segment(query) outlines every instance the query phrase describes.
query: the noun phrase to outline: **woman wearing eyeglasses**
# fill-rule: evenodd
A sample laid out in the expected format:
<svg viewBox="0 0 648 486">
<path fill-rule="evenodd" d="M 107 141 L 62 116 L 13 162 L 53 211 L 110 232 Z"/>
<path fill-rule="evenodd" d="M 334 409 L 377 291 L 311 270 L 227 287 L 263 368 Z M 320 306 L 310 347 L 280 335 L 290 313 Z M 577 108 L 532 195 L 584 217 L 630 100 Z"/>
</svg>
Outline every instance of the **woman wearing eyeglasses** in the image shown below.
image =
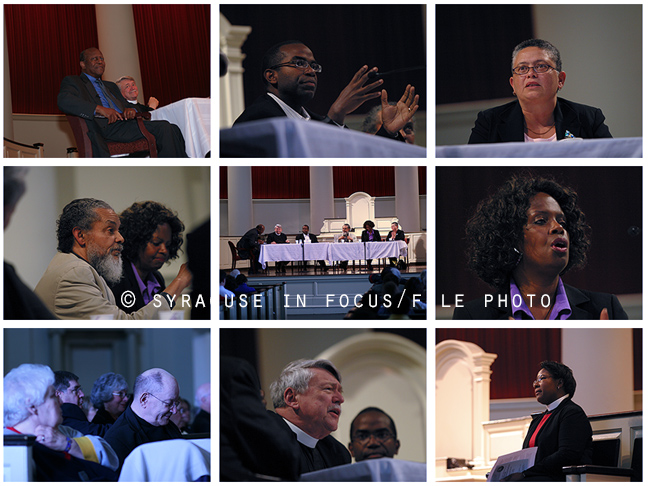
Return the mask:
<svg viewBox="0 0 648 486">
<path fill-rule="evenodd" d="M 522 448 L 538 447 L 534 466 L 522 472 L 507 476 L 501 481 L 565 481 L 565 476 L 562 470 L 563 466 L 590 464 L 592 459 L 592 429 L 586 414 L 581 407 L 572 401 L 577 386 L 571 369 L 564 364 L 552 361 L 545 361 L 540 364 L 540 370 L 532 384 L 537 401 L 546 407 L 546 411 L 534 415 Z"/>
<path fill-rule="evenodd" d="M 95 382 L 92 389 L 90 399 L 94 407 L 98 410 L 91 423 L 100 424 L 113 424 L 116 420 L 125 410 L 128 404 L 128 384 L 122 375 L 110 372 L 99 377 Z"/>
<path fill-rule="evenodd" d="M 562 63 L 558 49 L 548 42 L 540 39 L 531 39 L 521 43 L 514 49 L 512 57 L 512 73 L 510 81 L 516 101 L 480 112 L 477 119 L 468 143 L 531 142 L 545 142 L 571 138 L 612 138 L 610 131 L 604 122 L 605 118 L 601 109 L 572 102 L 558 97 L 558 93 L 565 84 L 566 73 L 562 71 Z"/>
</svg>

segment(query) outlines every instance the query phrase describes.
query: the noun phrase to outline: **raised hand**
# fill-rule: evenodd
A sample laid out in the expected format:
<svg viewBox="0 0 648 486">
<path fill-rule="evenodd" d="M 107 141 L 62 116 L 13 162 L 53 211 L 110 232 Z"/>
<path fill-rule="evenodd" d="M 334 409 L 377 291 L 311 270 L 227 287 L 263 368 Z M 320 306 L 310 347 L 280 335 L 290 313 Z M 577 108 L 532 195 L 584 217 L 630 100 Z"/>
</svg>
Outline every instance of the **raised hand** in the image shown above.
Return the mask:
<svg viewBox="0 0 648 486">
<path fill-rule="evenodd" d="M 418 109 L 419 95 L 415 95 L 415 89 L 412 85 L 407 85 L 404 94 L 395 106 L 389 105 L 386 90 L 383 89 L 381 93 L 382 113 L 383 127 L 388 133 L 393 136 L 407 124 Z"/>
<path fill-rule="evenodd" d="M 366 64 L 355 74 L 350 82 L 342 91 L 331 107 L 328 113 L 328 117 L 340 125 L 344 124 L 344 119 L 346 115 L 354 111 L 365 102 L 380 96 L 380 92 L 369 92 L 383 84 L 383 80 L 381 79 L 366 85 L 369 72 L 378 72 L 377 66 L 369 70 Z"/>
</svg>

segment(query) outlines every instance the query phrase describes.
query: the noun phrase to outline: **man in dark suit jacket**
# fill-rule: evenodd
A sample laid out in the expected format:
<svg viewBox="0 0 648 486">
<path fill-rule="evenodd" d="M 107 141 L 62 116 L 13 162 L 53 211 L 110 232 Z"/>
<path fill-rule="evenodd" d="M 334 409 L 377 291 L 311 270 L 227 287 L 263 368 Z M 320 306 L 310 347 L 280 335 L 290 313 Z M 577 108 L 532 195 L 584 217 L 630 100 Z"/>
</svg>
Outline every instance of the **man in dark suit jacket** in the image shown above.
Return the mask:
<svg viewBox="0 0 648 486">
<path fill-rule="evenodd" d="M 379 71 L 376 67 L 369 69 L 365 65 L 356 73 L 349 84 L 341 93 L 330 109 L 326 117 L 310 112 L 302 106 L 314 97 L 318 83 L 317 74 L 323 70 L 316 61 L 311 50 L 300 41 L 292 40 L 279 43 L 269 49 L 263 58 L 262 73 L 267 92 L 246 109 L 233 124 L 275 117 L 286 117 L 305 120 L 314 120 L 343 127 L 346 115 L 354 111 L 366 101 L 380 97 L 383 109 L 383 125 L 377 135 L 397 140 L 400 131 L 411 119 L 418 108 L 418 95 L 415 96 L 415 88 L 408 85 L 403 96 L 396 105 L 389 105 L 386 91 L 369 92 L 383 84 L 381 79 L 365 85 L 370 79 L 370 75 Z"/>
<path fill-rule="evenodd" d="M 115 83 L 100 81 L 105 69 L 105 65 L 102 53 L 96 48 L 90 48 L 83 51 L 80 56 L 81 76 L 66 76 L 62 81 L 58 97 L 58 108 L 65 113 L 81 117 L 87 120 L 89 130 L 88 135 L 92 144 L 93 154 L 97 157 L 110 157 L 106 141 L 130 142 L 143 138 L 134 118 L 137 110 L 129 106 Z M 166 121 L 147 121 L 143 123 L 155 138 L 159 157 L 186 157 L 184 138 L 178 127 Z"/>
<path fill-rule="evenodd" d="M 317 236 L 309 233 L 309 226 L 304 224 L 302 228 L 302 232 L 296 236 L 296 242 L 304 241 L 304 243 L 308 242 L 313 243 L 318 243 Z M 328 268 L 323 260 L 319 260 L 318 263 L 323 271 L 327 272 Z"/>
<path fill-rule="evenodd" d="M 576 320 L 600 320 L 602 310 L 607 309 L 609 319 L 629 319 L 615 295 L 584 290 L 564 284 L 565 291 L 572 311 L 571 316 L 567 319 Z M 487 301 L 486 297 L 468 302 L 462 307 L 455 307 L 453 319 L 463 320 L 474 319 L 501 319 L 506 320 L 512 317 L 511 299 L 510 294 L 504 293 L 490 294 Z M 507 303 L 500 307 L 498 302 Z"/>
<path fill-rule="evenodd" d="M 476 121 L 469 140 L 468 144 L 508 142 L 524 142 L 524 116 L 520 104 L 517 100 L 512 102 L 480 112 Z M 558 140 L 568 138 L 570 133 L 575 137 L 587 139 L 596 138 L 613 138 L 604 122 L 605 117 L 599 108 L 576 103 L 558 97 L 554 113 L 556 136 Z"/>
<path fill-rule="evenodd" d="M 289 364 L 285 367 L 277 381 L 271 384 L 271 394 L 276 413 L 268 412 L 277 425 L 286 432 L 292 433 L 293 441 L 298 443 L 300 454 L 300 474 L 351 463 L 351 455 L 346 447 L 329 434 L 337 429 L 343 400 L 340 373 L 329 360 L 310 360 L 300 359 Z M 299 377 L 302 371 L 307 371 L 310 376 L 308 383 L 304 388 Z"/>
<path fill-rule="evenodd" d="M 236 245 L 240 256 L 243 258 L 250 258 L 251 266 L 249 274 L 254 274 L 260 272 L 260 264 L 258 260 L 260 249 L 259 239 L 265 230 L 265 226 L 259 223 L 256 227 L 246 232 Z"/>
</svg>

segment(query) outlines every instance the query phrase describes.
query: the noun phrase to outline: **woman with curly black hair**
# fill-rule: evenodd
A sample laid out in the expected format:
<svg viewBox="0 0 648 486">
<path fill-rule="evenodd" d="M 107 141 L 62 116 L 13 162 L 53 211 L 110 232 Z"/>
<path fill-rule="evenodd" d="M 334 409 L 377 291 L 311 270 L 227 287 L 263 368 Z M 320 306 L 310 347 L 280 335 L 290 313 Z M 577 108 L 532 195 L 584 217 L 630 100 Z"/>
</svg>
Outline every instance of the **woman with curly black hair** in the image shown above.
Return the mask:
<svg viewBox="0 0 648 486">
<path fill-rule="evenodd" d="M 184 224 L 172 210 L 156 201 L 135 202 L 120 214 L 121 224 L 119 230 L 124 238 L 123 261 L 123 273 L 120 282 L 111 287 L 119 307 L 128 312 L 136 311 L 154 299 L 154 295 L 161 292 L 165 287 L 165 282 L 159 270 L 165 263 L 177 258 L 183 241 Z"/>
<path fill-rule="evenodd" d="M 512 177 L 494 194 L 481 202 L 466 227 L 469 266 L 484 281 L 496 290 L 496 294 L 470 302 L 455 309 L 454 319 L 585 319 L 628 319 L 618 300 L 614 295 L 577 289 L 563 283 L 560 277 L 571 268 L 582 267 L 586 261 L 586 253 L 590 246 L 589 229 L 584 214 L 577 205 L 577 193 L 549 179 L 527 175 Z"/>
</svg>

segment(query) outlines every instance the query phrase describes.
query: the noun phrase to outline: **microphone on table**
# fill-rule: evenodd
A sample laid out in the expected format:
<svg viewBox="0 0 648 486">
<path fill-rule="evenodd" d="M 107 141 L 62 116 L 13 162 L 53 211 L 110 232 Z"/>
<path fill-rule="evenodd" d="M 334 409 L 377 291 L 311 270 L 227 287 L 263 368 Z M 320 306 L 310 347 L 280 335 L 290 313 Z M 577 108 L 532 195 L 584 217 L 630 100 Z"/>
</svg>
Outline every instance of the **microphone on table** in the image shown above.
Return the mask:
<svg viewBox="0 0 648 486">
<path fill-rule="evenodd" d="M 392 74 L 415 71 L 419 70 L 423 70 L 427 67 L 423 66 L 418 66 L 412 67 L 403 68 L 385 72 L 368 72 L 368 78 L 370 79 L 387 76 Z"/>
</svg>

